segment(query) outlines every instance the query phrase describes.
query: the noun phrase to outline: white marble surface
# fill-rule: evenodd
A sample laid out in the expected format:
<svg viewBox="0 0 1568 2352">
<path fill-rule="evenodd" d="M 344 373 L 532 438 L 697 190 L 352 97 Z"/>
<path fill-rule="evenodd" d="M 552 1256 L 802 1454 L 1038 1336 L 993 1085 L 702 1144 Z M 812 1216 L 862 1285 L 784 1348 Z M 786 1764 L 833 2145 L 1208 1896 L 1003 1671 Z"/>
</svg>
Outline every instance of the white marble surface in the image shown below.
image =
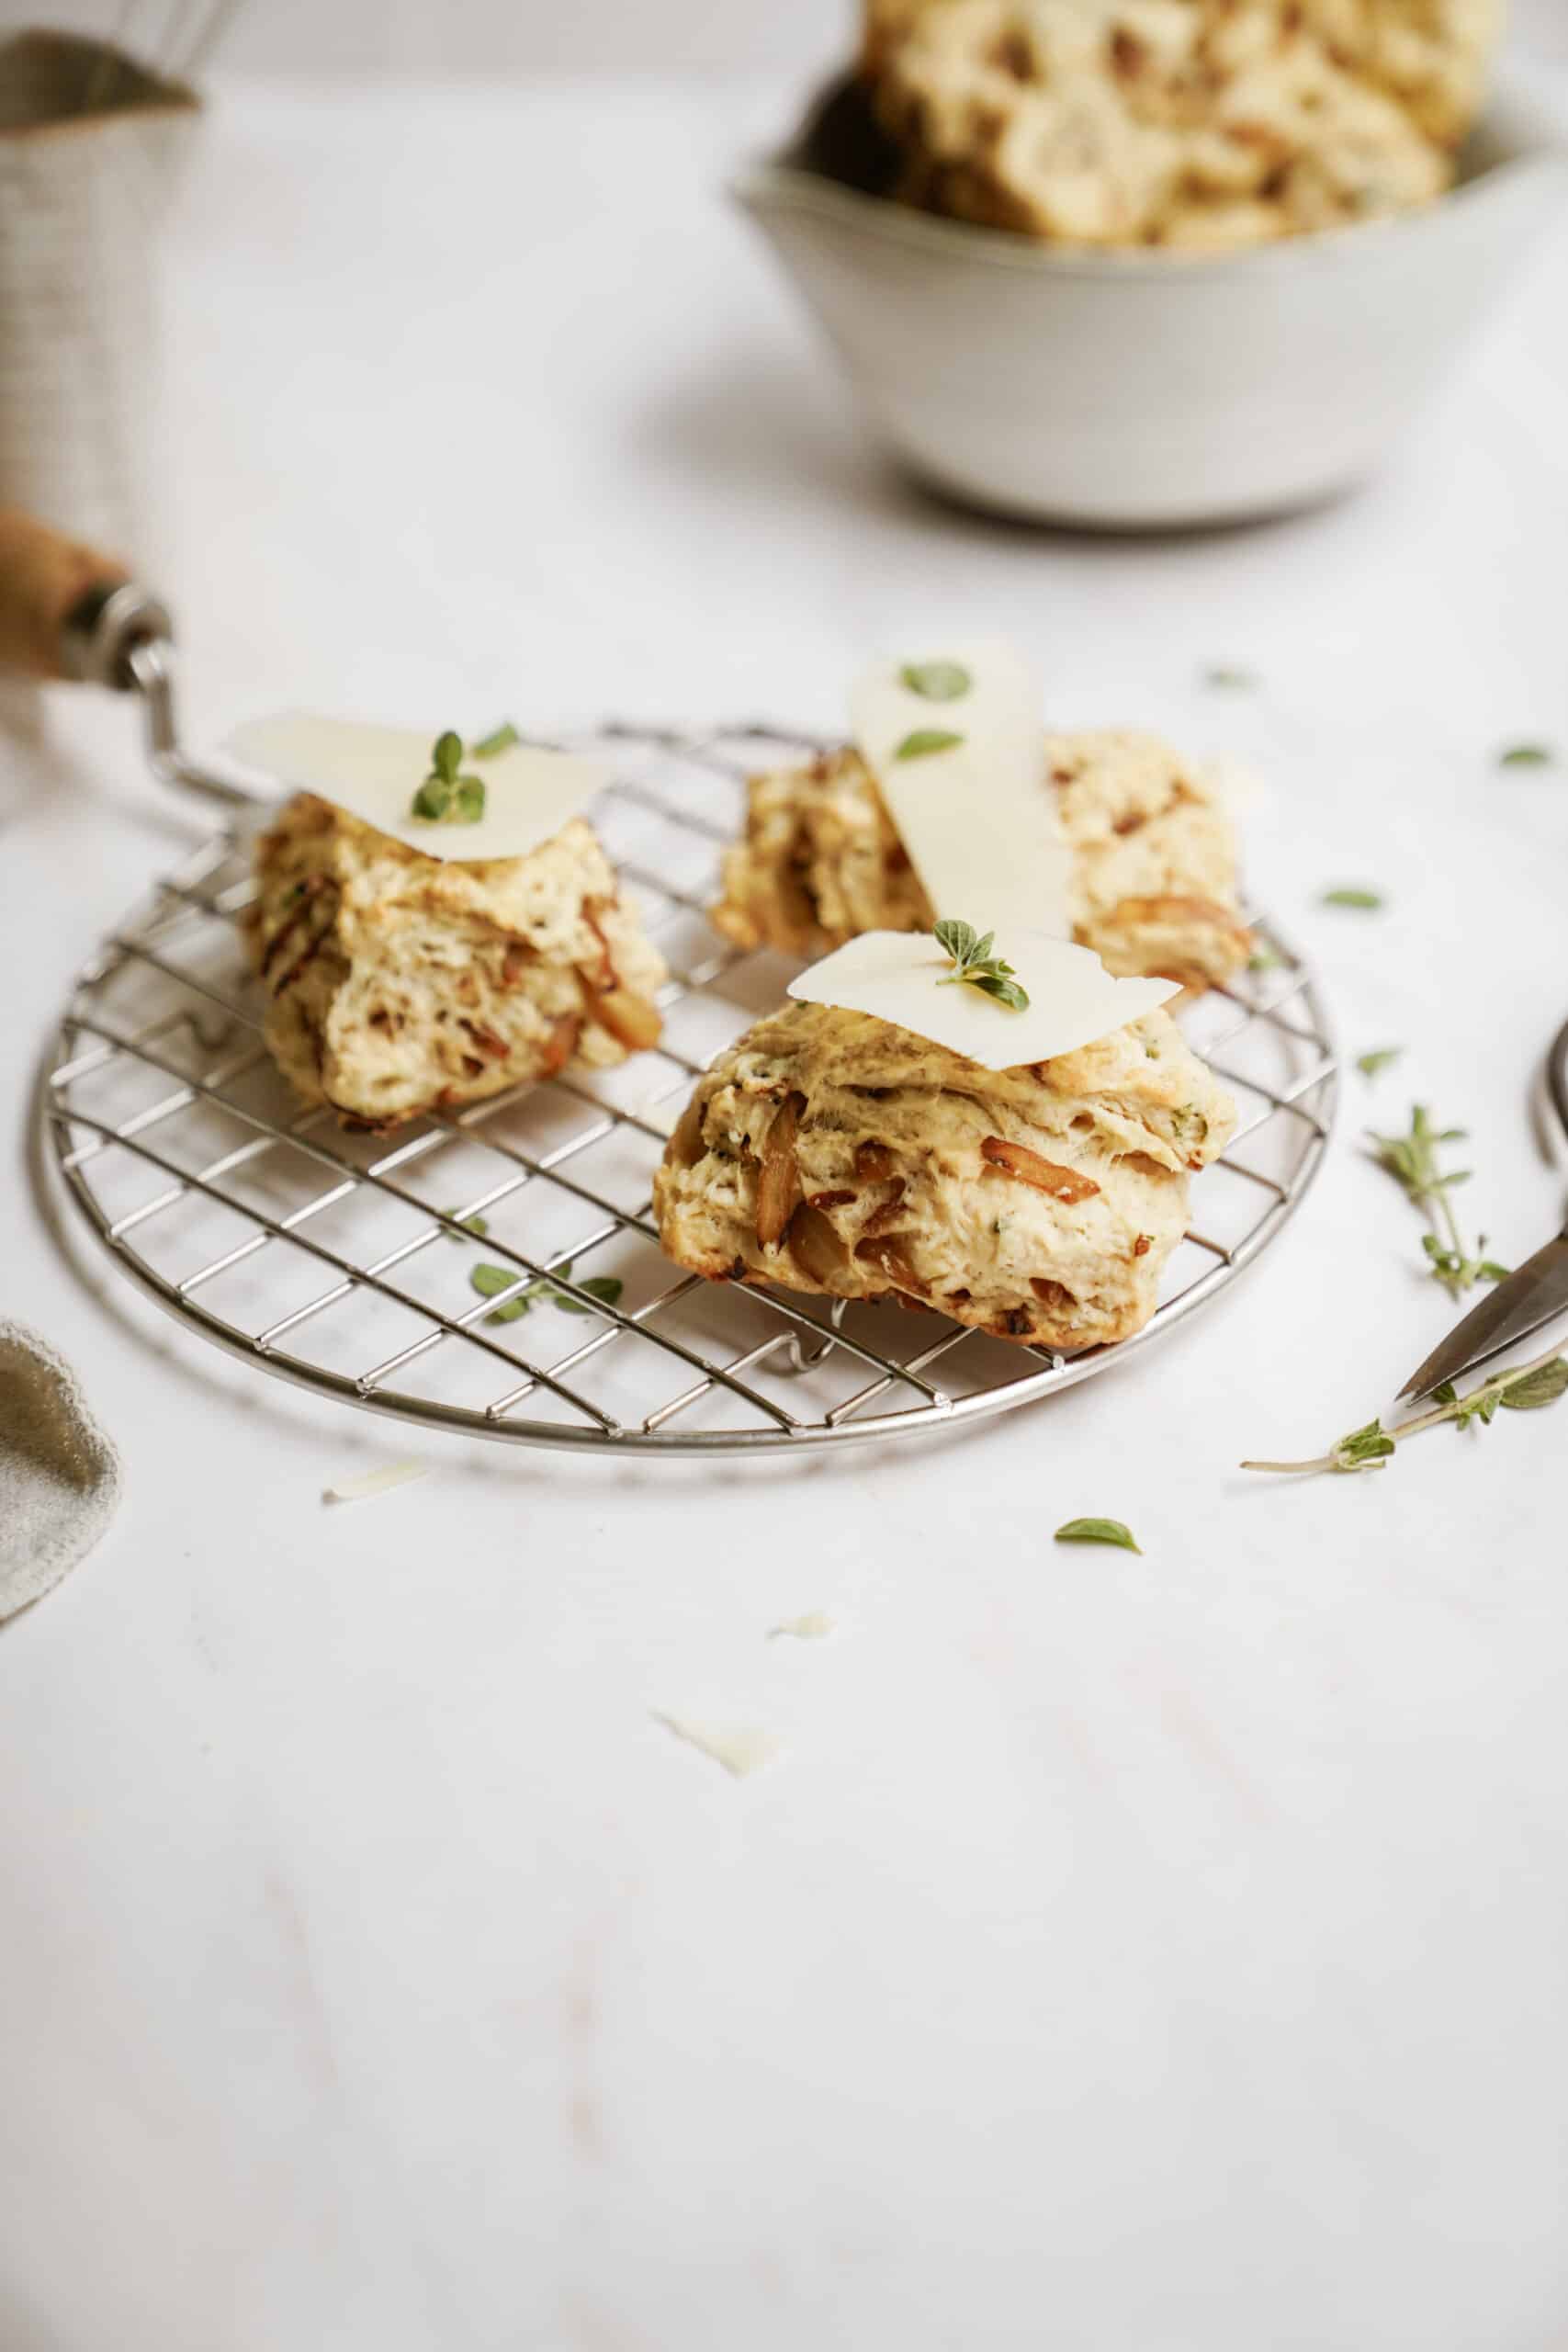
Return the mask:
<svg viewBox="0 0 1568 2352">
<path fill-rule="evenodd" d="M 1269 777 L 1250 859 L 1258 890 L 1320 957 L 1348 1045 L 1410 1048 L 1373 1097 L 1356 1079 L 1324 1182 L 1280 1249 L 1162 1354 L 955 1442 L 782 1466 L 625 1465 L 422 1440 L 428 1478 L 355 1509 L 322 1509 L 325 1482 L 410 1452 L 405 1434 L 247 1373 L 165 1322 L 45 1215 L 24 1136 L 31 1069 L 74 967 L 187 825 L 141 775 L 125 707 L 59 694 L 0 775 L 6 943 L 7 1306 L 72 1355 L 128 1459 L 128 1500 L 99 1553 L 0 1638 L 0 2338 L 8 2352 L 511 2352 L 1070 2346 L 1077 2352 L 1545 2352 L 1566 2334 L 1568 1623 L 1560 1421 L 1509 1416 L 1473 1443 L 1439 1431 L 1383 1476 L 1288 1488 L 1240 1476 L 1242 1454 L 1311 1450 L 1378 1409 L 1449 1311 L 1417 1270 L 1418 1220 L 1355 1148 L 1365 1118 L 1403 1119 L 1414 1091 L 1476 1135 L 1465 1210 L 1513 1258 L 1546 1237 L 1562 1206 L 1525 1113 L 1530 1070 L 1567 1006 L 1568 775 L 1498 775 L 1500 741 L 1568 733 L 1562 664 L 1568 250 L 1543 254 L 1393 471 L 1355 503 L 1280 528 L 1135 545 L 1029 534 L 933 507 L 886 471 L 716 183 L 763 107 L 718 89 L 391 96 L 350 106 L 282 88 L 234 89 L 209 130 L 173 254 L 170 557 L 197 739 L 281 699 L 385 711 L 515 707 L 533 717 L 788 712 L 831 725 L 854 654 L 915 615 L 1017 633 L 1037 652 L 1063 720 L 1135 719 L 1252 757 Z M 776 1731 L 783 1758 L 739 1783 L 650 1720 L 650 1707 Z M 1080 1511 L 1130 1520 L 1145 1555 L 1053 1547 L 1050 1529 Z M 1370 878 L 1391 896 L 1381 919 L 1319 911 L 1325 884 Z M 766 1641 L 778 1619 L 821 1608 L 841 1622 L 831 1642 Z M 1209 662 L 1256 669 L 1254 695 L 1203 690 Z"/>
</svg>

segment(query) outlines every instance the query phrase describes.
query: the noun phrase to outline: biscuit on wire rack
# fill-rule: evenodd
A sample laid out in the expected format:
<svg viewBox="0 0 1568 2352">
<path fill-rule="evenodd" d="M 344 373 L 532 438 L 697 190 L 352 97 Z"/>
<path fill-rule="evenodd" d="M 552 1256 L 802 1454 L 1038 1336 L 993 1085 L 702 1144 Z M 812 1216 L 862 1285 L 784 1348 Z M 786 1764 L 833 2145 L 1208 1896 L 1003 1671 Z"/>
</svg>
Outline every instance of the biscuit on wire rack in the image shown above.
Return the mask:
<svg viewBox="0 0 1568 2352">
<path fill-rule="evenodd" d="M 1235 1105 L 1161 1011 L 1077 1050 L 1034 1066 L 991 1071 L 924 1038 L 863 1013 L 800 1002 L 750 1028 L 701 1079 L 654 1180 L 654 1208 L 663 1250 L 679 1264 L 710 1278 L 935 1308 L 959 1323 L 1022 1342 L 1071 1351 L 1127 1339 L 1155 1314 L 1161 1270 L 1187 1227 L 1190 1175 L 1221 1155 L 1236 1124 Z"/>
<path fill-rule="evenodd" d="M 657 1042 L 662 1026 L 654 995 L 667 976 L 588 823 L 576 819 L 526 856 L 465 863 L 430 859 L 320 797 L 302 793 L 288 803 L 255 850 L 259 895 L 248 919 L 252 957 L 270 996 L 265 1038 L 284 1074 L 307 1103 L 325 1102 L 353 1123 L 381 1130 L 430 1111 L 456 1109 L 578 1063 L 603 1068 Z"/>
<path fill-rule="evenodd" d="M 1126 729 L 1047 735 L 1043 745 L 1042 789 L 1051 791 L 1074 855 L 1071 910 L 1075 935 L 1119 976 L 1159 975 L 1175 978 L 1192 993 L 1223 983 L 1246 965 L 1254 943 L 1236 903 L 1236 831 L 1217 781 L 1154 736 Z M 902 848 L 867 765 L 856 750 L 846 748 L 750 780 L 745 831 L 723 859 L 723 894 L 712 919 L 725 934 L 742 947 L 763 944 L 815 959 L 865 931 L 929 929 L 937 914 Z"/>
</svg>

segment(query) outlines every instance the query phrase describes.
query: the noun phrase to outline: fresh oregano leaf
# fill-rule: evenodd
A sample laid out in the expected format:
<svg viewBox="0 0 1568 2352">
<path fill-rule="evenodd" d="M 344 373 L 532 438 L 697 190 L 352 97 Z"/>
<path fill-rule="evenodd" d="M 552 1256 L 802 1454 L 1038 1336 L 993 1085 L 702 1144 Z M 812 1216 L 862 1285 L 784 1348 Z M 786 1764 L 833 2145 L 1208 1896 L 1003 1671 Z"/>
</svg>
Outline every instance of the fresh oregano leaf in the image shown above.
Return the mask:
<svg viewBox="0 0 1568 2352">
<path fill-rule="evenodd" d="M 1338 886 L 1322 892 L 1321 902 L 1325 906 L 1361 910 L 1379 910 L 1385 901 L 1378 891 L 1363 886 Z"/>
<path fill-rule="evenodd" d="M 964 740 L 962 734 L 940 729 L 914 729 L 897 745 L 894 756 L 897 760 L 904 761 L 946 752 L 962 744 Z"/>
<path fill-rule="evenodd" d="M 620 1278 L 610 1276 L 590 1276 L 580 1283 L 579 1287 L 610 1306 L 618 1305 L 625 1285 Z M 558 1290 L 552 1293 L 552 1303 L 564 1311 L 581 1315 L 590 1314 L 593 1311 L 570 1295 Z"/>
<path fill-rule="evenodd" d="M 1359 1071 L 1370 1080 L 1374 1080 L 1380 1073 L 1401 1058 L 1404 1049 L 1400 1047 L 1386 1047 L 1370 1050 L 1358 1057 L 1356 1066 Z"/>
<path fill-rule="evenodd" d="M 1559 1358 L 1521 1376 L 1501 1390 L 1500 1401 L 1504 1408 L 1512 1410 L 1538 1409 L 1554 1402 L 1568 1390 L 1568 1360 Z"/>
<path fill-rule="evenodd" d="M 411 814 L 424 821 L 443 823 L 474 823 L 483 818 L 486 788 L 479 778 L 458 774 L 462 756 L 462 741 L 454 730 L 446 730 L 435 740 L 432 751 L 432 772 L 417 789 L 411 805 Z"/>
<path fill-rule="evenodd" d="M 516 1272 L 479 1262 L 469 1269 L 469 1283 L 481 1296 L 493 1297 L 508 1290 L 518 1279 Z M 519 1318 L 529 1311 L 539 1285 L 531 1284 L 509 1298 L 484 1318 L 488 1322 L 506 1323 Z"/>
<path fill-rule="evenodd" d="M 1536 742 L 1522 742 L 1506 747 L 1499 754 L 1498 764 L 1506 768 L 1537 767 L 1551 765 L 1555 760 L 1554 751 L 1547 744 Z"/>
<path fill-rule="evenodd" d="M 942 702 L 958 700 L 971 690 L 973 680 L 971 673 L 964 665 L 950 660 L 936 660 L 924 662 L 907 664 L 900 671 L 901 681 L 909 690 L 926 699 Z"/>
<path fill-rule="evenodd" d="M 459 1220 L 463 1231 L 479 1238 L 487 1237 L 489 1230 L 488 1220 L 481 1216 L 477 1215 L 468 1218 Z M 460 1241 L 461 1235 L 447 1228 L 445 1236 L 448 1240 Z M 449 1217 L 454 1216 L 455 1212 L 450 1210 L 444 1213 Z"/>
<path fill-rule="evenodd" d="M 1031 1001 L 1010 963 L 994 953 L 994 933 L 978 935 L 971 924 L 947 918 L 935 925 L 933 936 L 953 960 L 953 969 L 938 981 L 938 985 L 968 984 L 1011 1010 L 1023 1011 Z"/>
<path fill-rule="evenodd" d="M 1141 1549 L 1125 1523 L 1107 1518 L 1086 1517 L 1068 1521 L 1055 1532 L 1054 1540 L 1062 1543 L 1093 1543 L 1112 1545 L 1141 1555 Z"/>
<path fill-rule="evenodd" d="M 496 756 L 522 741 L 519 731 L 512 722 L 506 721 L 484 737 L 475 741 L 471 747 L 471 756 L 478 759 L 485 759 Z"/>
</svg>

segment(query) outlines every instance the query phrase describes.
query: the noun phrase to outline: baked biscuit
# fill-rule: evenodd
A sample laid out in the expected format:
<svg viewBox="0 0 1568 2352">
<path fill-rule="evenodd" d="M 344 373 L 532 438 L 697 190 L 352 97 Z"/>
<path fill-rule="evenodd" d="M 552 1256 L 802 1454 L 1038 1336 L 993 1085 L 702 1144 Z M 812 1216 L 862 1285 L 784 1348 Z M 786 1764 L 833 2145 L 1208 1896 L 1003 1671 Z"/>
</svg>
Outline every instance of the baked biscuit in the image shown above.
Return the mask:
<svg viewBox="0 0 1568 2352">
<path fill-rule="evenodd" d="M 466 863 L 431 859 L 312 794 L 291 799 L 255 848 L 259 896 L 247 919 L 254 963 L 271 996 L 264 1033 L 278 1066 L 305 1102 L 327 1102 L 347 1120 L 383 1130 L 426 1112 L 457 1108 L 577 1063 L 604 1067 L 657 1041 L 662 1026 L 654 999 L 666 969 L 625 901 L 593 831 L 579 818 L 525 856 Z"/>
<path fill-rule="evenodd" d="M 1187 1227 L 1190 1173 L 1215 1159 L 1235 1129 L 1235 1106 L 1161 1010 L 1066 1056 L 996 1072 L 874 1016 L 801 1001 L 754 1026 L 701 1079 L 654 1180 L 654 1208 L 665 1253 L 702 1275 L 865 1300 L 893 1296 L 1005 1338 L 1066 1350 L 1115 1342 L 1140 1329 L 1155 1310 L 1161 1269 Z"/>
<path fill-rule="evenodd" d="M 1115 976 L 1166 975 L 1193 990 L 1223 982 L 1246 963 L 1253 944 L 1236 906 L 1236 846 L 1232 820 L 1218 786 L 1156 737 L 1131 729 L 1046 735 L 1041 783 L 1055 794 L 1062 826 L 1075 854 L 1070 914 L 1076 939 L 1094 948 Z M 896 834 L 870 771 L 855 749 L 826 753 L 808 766 L 752 778 L 745 832 L 722 861 L 722 898 L 710 918 L 726 935 L 742 946 L 768 945 L 813 960 L 868 930 L 927 930 L 944 910 L 933 909 Z"/>
<path fill-rule="evenodd" d="M 1479 105 L 1503 0 L 868 0 L 862 70 L 878 119 L 907 159 L 897 195 L 923 208 L 1047 240 L 1087 246 L 1167 245 L 1186 250 L 1226 250 L 1429 202 L 1452 179 L 1451 155 Z"/>
</svg>

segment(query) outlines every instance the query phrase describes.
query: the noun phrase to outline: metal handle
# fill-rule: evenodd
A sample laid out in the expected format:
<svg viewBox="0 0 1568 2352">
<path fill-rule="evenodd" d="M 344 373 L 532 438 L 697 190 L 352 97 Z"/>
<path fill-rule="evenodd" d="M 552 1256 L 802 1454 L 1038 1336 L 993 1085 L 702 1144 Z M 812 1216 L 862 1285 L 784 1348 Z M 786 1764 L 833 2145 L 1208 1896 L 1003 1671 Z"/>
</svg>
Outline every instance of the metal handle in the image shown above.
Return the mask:
<svg viewBox="0 0 1568 2352">
<path fill-rule="evenodd" d="M 172 635 L 169 616 L 161 602 L 133 582 L 125 564 L 17 510 L 0 510 L 0 667 L 40 679 L 87 681 L 127 691 L 135 684 L 128 662 L 135 645 Z"/>
<path fill-rule="evenodd" d="M 123 564 L 17 510 L 0 510 L 0 667 L 44 680 L 85 682 L 140 695 L 143 708 L 150 762 L 159 780 L 232 808 L 257 806 L 255 795 L 190 760 L 179 744 L 174 705 L 172 619 L 164 604 L 135 581 Z"/>
</svg>

